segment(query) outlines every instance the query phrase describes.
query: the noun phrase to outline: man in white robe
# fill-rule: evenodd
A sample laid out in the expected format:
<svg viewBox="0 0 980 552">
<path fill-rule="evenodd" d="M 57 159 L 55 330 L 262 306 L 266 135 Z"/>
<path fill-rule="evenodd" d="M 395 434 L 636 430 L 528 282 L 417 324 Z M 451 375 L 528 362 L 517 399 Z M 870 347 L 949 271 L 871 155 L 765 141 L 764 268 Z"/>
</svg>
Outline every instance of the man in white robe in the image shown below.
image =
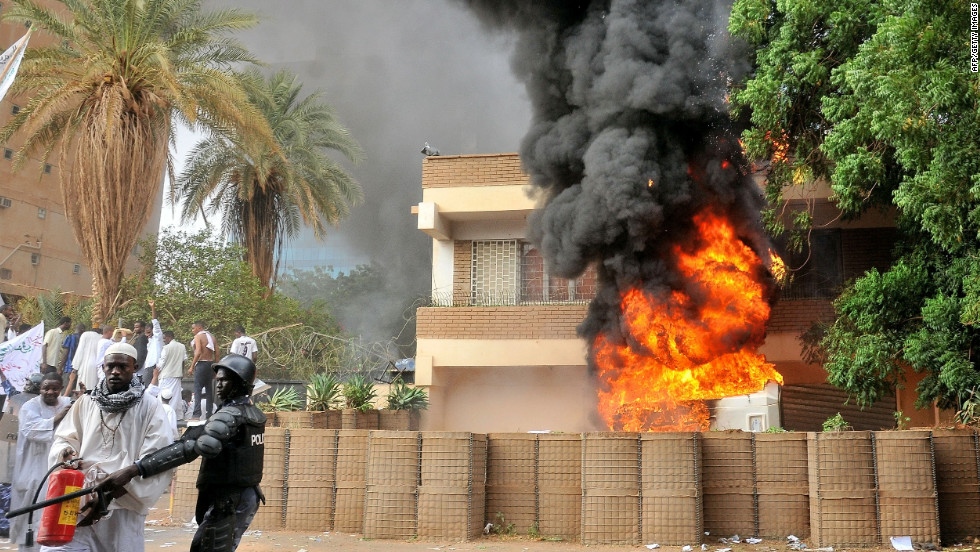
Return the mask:
<svg viewBox="0 0 980 552">
<path fill-rule="evenodd" d="M 179 419 L 184 419 L 186 414 L 181 395 L 182 388 L 181 377 L 183 373 L 183 366 L 187 358 L 186 347 L 174 338 L 174 332 L 167 330 L 163 335 L 164 345 L 158 365 L 158 371 L 156 375 L 159 380 L 159 384 L 162 389 L 168 389 L 170 393 L 169 403 Z"/>
<path fill-rule="evenodd" d="M 16 476 L 11 489 L 11 510 L 32 504 L 38 486 L 50 467 L 48 463 L 48 452 L 54 437 L 54 429 L 65 416 L 71 404 L 70 398 L 60 396 L 62 388 L 61 376 L 56 373 L 48 373 L 43 377 L 40 387 L 40 395 L 26 402 L 19 410 L 19 427 L 16 452 L 15 469 Z M 41 512 L 37 510 L 33 517 L 34 539 L 35 544 L 30 547 L 25 546 L 28 514 L 13 518 L 10 522 L 10 533 L 12 541 L 19 545 L 19 550 L 37 550 L 36 539 Z M 47 486 L 46 484 L 39 494 L 41 500 L 45 497 Z"/>
<path fill-rule="evenodd" d="M 80 470 L 85 474 L 85 488 L 97 484 L 109 474 L 136 461 L 146 455 L 172 443 L 172 434 L 166 414 L 159 400 L 145 392 L 142 383 L 135 377 L 137 352 L 133 346 L 125 343 L 115 343 L 107 349 L 104 359 L 104 378 L 91 393 L 80 397 L 57 429 L 49 456 L 49 464 L 73 458 L 82 458 Z M 109 515 L 100 519 L 94 500 L 82 505 L 75 537 L 70 543 L 57 547 L 42 547 L 40 552 L 144 552 L 144 526 L 146 515 L 171 482 L 172 470 L 153 477 L 132 481 L 114 496 L 108 507 Z"/>
<path fill-rule="evenodd" d="M 147 338 L 147 355 L 141 372 L 144 382 L 148 382 L 154 378 L 154 374 L 158 366 L 163 346 L 163 332 L 156 315 L 154 299 L 147 302 L 150 305 L 152 318 L 151 325 L 145 328 L 145 334 Z"/>
<path fill-rule="evenodd" d="M 88 330 L 81 334 L 72 365 L 73 369 L 69 380 L 69 384 L 64 391 L 65 396 L 70 396 L 77 389 L 81 391 L 93 389 L 98 382 L 97 369 L 97 357 L 98 347 L 101 336 L 97 330 Z M 84 384 L 84 390 L 80 389 Z"/>
</svg>

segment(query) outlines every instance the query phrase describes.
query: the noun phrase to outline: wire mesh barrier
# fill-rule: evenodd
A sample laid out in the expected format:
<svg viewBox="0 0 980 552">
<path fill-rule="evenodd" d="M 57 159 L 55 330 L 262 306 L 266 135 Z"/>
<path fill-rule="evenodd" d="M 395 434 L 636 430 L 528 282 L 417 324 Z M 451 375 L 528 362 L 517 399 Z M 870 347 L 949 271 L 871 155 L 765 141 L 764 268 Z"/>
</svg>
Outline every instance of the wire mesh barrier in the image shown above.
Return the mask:
<svg viewBox="0 0 980 552">
<path fill-rule="evenodd" d="M 501 525 L 504 531 L 581 541 L 586 544 L 635 544 L 639 541 L 681 546 L 733 535 L 784 538 L 791 533 L 815 547 L 869 547 L 888 543 L 888 537 L 909 535 L 918 545 L 952 544 L 980 533 L 980 439 L 972 430 L 756 434 L 732 432 L 691 433 L 477 434 L 473 433 L 266 428 L 263 486 L 268 503 L 260 507 L 251 527 L 259 530 L 339 531 L 364 534 L 368 538 L 422 538 L 466 540 L 477 537 L 487 522 Z M 178 468 L 174 478 L 171 515 L 175 521 L 191 521 L 197 497 L 196 485 L 199 461 Z"/>
<path fill-rule="evenodd" d="M 308 411 L 279 411 L 272 414 L 275 414 L 269 418 L 274 421 L 273 426 L 275 427 L 293 429 L 308 429 L 313 428 L 313 421 L 312 412 Z"/>
<path fill-rule="evenodd" d="M 496 433 L 488 435 L 487 481 L 486 494 L 486 510 L 488 522 L 494 524 L 497 531 L 506 532 L 509 528 L 518 533 L 526 533 L 536 526 L 538 513 L 536 481 L 537 455 L 538 444 L 537 434 L 519 433 Z"/>
<path fill-rule="evenodd" d="M 359 534 L 363 528 L 364 505 L 366 480 L 368 430 L 338 430 L 338 437 L 334 517 L 333 530 Z"/>
<path fill-rule="evenodd" d="M 266 499 L 265 505 L 261 503 L 249 527 L 258 530 L 279 530 L 284 527 L 285 515 L 285 485 L 289 467 L 288 460 L 288 430 L 281 428 L 266 428 L 263 440 L 264 450 L 264 469 L 261 487 Z"/>
<path fill-rule="evenodd" d="M 641 470 L 641 534 L 643 542 L 651 542 L 670 545 L 680 545 L 700 542 L 704 531 L 702 511 L 701 440 L 698 433 L 688 432 L 671 433 L 652 433 L 640 435 Z"/>
<path fill-rule="evenodd" d="M 938 499 L 936 488 L 935 465 L 931 431 L 898 431 L 893 432 L 878 432 L 874 434 L 879 522 L 879 528 L 883 543 L 888 541 L 889 536 L 901 535 L 910 536 L 913 542 L 926 543 L 939 543 Z"/>
<path fill-rule="evenodd" d="M 806 433 L 760 433 L 754 435 L 758 525 L 757 536 L 782 539 L 788 535 L 805 536 L 810 534 L 807 442 Z"/>
<path fill-rule="evenodd" d="M 375 430 L 379 429 L 379 414 L 378 410 L 369 410 L 363 411 L 356 409 L 343 409 L 341 412 L 341 428 L 351 430 Z"/>
<path fill-rule="evenodd" d="M 315 411 L 311 413 L 312 428 L 317 429 L 341 429 L 342 412 L 338 410 L 329 410 L 325 411 Z"/>
<path fill-rule="evenodd" d="M 639 542 L 640 509 L 639 498 L 640 471 L 639 466 L 639 437 L 637 433 L 597 432 L 582 434 L 582 543 L 587 544 L 635 544 Z"/>
<path fill-rule="evenodd" d="M 425 538 L 451 538 L 461 540 L 469 540 L 481 534 L 485 519 L 487 458 L 488 448 L 486 435 L 463 432 L 421 432 L 421 469 L 418 510 L 418 536 Z"/>
<path fill-rule="evenodd" d="M 755 535 L 757 531 L 756 525 L 754 457 L 752 434 L 740 432 L 711 432 L 703 434 L 701 439 L 704 531 L 716 536 Z"/>
<path fill-rule="evenodd" d="M 370 431 L 368 441 L 366 482 L 363 533 L 366 538 L 407 538 L 416 535 L 417 490 L 420 474 L 420 436 L 418 432 L 398 431 Z"/>
<path fill-rule="evenodd" d="M 192 462 L 178 467 L 175 474 L 172 488 L 171 503 L 171 517 L 175 522 L 186 523 L 192 521 L 195 516 L 195 511 L 198 493 L 196 488 L 196 484 L 202 459 L 198 458 Z"/>
<path fill-rule="evenodd" d="M 378 429 L 387 430 L 412 431 L 416 431 L 420 429 L 421 413 L 417 410 L 395 410 L 383 409 L 378 411 L 379 416 Z"/>
<path fill-rule="evenodd" d="M 933 434 L 941 539 L 944 544 L 955 544 L 980 535 L 980 471 L 978 449 L 978 435 L 974 430 L 964 429 L 936 430 Z"/>
<path fill-rule="evenodd" d="M 289 469 L 286 485 L 287 491 L 285 528 L 289 530 L 302 531 L 327 531 L 333 528 L 337 460 L 338 430 L 291 429 L 289 441 Z"/>
<path fill-rule="evenodd" d="M 875 488 L 875 458 L 871 431 L 850 432 L 808 433 L 811 538 L 816 546 L 843 546 L 866 547 L 875 546 L 880 540 L 877 519 L 877 504 Z"/>
<path fill-rule="evenodd" d="M 548 537 L 576 539 L 581 535 L 582 490 L 582 434 L 539 434 L 537 441 L 537 458 L 538 524 L 540 535 Z"/>
</svg>

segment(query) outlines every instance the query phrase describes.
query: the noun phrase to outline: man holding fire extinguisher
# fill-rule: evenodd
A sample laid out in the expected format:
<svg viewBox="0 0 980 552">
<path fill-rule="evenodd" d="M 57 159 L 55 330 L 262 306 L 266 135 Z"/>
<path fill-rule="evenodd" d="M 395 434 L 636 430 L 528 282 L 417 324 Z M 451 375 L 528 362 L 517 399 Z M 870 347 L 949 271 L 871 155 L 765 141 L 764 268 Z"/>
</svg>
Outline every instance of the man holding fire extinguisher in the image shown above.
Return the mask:
<svg viewBox="0 0 980 552">
<path fill-rule="evenodd" d="M 105 376 L 91 392 L 80 397 L 57 428 L 48 459 L 50 465 L 77 458 L 81 459 L 79 468 L 84 474 L 84 487 L 96 486 L 110 474 L 126 466 L 132 466 L 136 460 L 172 444 L 172 435 L 165 411 L 157 398 L 145 393 L 143 383 L 135 377 L 137 350 L 127 343 L 114 343 L 106 350 L 103 369 Z M 81 507 L 74 538 L 66 544 L 54 547 L 43 546 L 40 552 L 139 552 L 145 550 L 144 535 L 145 517 L 170 483 L 170 471 L 162 471 L 156 476 L 143 479 L 113 489 L 110 504 L 91 501 Z"/>
<path fill-rule="evenodd" d="M 99 490 L 112 493 L 128 484 L 138 475 L 142 478 L 156 478 L 160 474 L 203 456 L 197 484 L 198 496 L 196 515 L 199 525 L 191 546 L 191 552 L 234 552 L 257 509 L 259 500 L 265 501 L 259 486 L 262 476 L 266 416 L 250 400 L 256 372 L 255 364 L 246 357 L 231 353 L 214 365 L 216 397 L 221 403 L 220 409 L 204 424 L 188 428 L 178 442 L 142 458 L 134 464 L 123 468 L 112 474 L 100 484 Z"/>
</svg>

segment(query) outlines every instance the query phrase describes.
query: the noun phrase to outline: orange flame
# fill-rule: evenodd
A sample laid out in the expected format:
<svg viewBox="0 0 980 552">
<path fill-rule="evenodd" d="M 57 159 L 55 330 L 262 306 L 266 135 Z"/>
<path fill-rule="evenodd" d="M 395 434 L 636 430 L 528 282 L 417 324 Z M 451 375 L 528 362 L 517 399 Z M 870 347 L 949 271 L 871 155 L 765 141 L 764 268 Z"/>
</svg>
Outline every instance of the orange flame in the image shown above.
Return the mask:
<svg viewBox="0 0 980 552">
<path fill-rule="evenodd" d="M 771 162 L 774 163 L 786 162 L 788 160 L 789 144 L 789 140 L 787 135 L 785 132 L 781 133 L 779 137 L 774 137 L 771 131 L 766 131 L 766 138 L 772 145 L 772 153 Z"/>
<path fill-rule="evenodd" d="M 627 345 L 613 344 L 605 334 L 597 335 L 592 351 L 602 388 L 599 392 L 599 412 L 610 429 L 629 431 L 657 430 L 661 431 L 708 430 L 709 412 L 703 401 L 760 391 L 770 379 L 781 384 L 782 376 L 755 350 L 763 343 L 769 312 L 764 286 L 756 276 L 761 262 L 754 252 L 738 239 L 730 222 L 714 213 L 702 213 L 694 218 L 700 235 L 699 249 L 692 251 L 676 246 L 674 252 L 678 267 L 701 300 L 695 301 L 688 291 L 673 290 L 664 298 L 636 288 L 624 292 L 621 303 Z"/>
</svg>

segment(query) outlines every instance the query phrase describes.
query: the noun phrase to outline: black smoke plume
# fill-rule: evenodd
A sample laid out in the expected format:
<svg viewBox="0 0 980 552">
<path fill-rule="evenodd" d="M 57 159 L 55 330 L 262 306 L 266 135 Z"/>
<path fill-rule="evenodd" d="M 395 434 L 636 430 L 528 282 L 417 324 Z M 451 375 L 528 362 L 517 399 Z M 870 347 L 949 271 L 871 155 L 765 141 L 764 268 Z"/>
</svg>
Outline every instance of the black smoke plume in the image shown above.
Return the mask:
<svg viewBox="0 0 980 552">
<path fill-rule="evenodd" d="M 534 116 L 520 147 L 521 163 L 548 201 L 531 222 L 531 236 L 559 276 L 575 277 L 591 263 L 598 263 L 600 290 L 578 332 L 590 342 L 600 333 L 622 341 L 620 301 L 622 291 L 639 286 L 656 295 L 680 288 L 697 298 L 696 284 L 684 281 L 673 265 L 670 251 L 678 244 L 692 245 L 692 217 L 710 205 L 732 220 L 740 237 L 766 259 L 767 243 L 760 225 L 761 193 L 750 179 L 737 140 L 739 129 L 730 117 L 726 96 L 729 83 L 750 69 L 746 50 L 732 41 L 726 30 L 730 3 L 705 1 L 598 0 L 589 2 L 526 0 L 463 0 L 489 27 L 517 31 L 518 40 L 511 67 L 526 85 Z"/>
</svg>

